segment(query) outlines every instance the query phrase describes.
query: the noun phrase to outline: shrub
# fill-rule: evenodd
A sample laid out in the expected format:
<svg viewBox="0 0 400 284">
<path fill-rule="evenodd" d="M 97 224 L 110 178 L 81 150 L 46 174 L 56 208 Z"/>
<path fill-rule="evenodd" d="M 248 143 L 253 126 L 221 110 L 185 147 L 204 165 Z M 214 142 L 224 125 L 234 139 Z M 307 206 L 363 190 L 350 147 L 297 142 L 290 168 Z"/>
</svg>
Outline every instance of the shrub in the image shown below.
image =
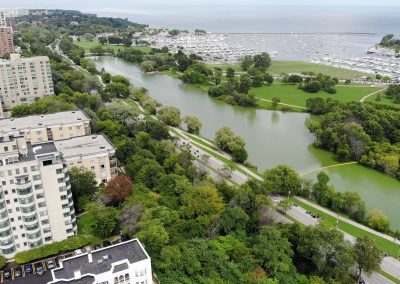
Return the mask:
<svg viewBox="0 0 400 284">
<path fill-rule="evenodd" d="M 7 262 L 6 258 L 4 256 L 0 255 L 0 269 L 2 269 L 5 265 L 6 267 Z"/>
<path fill-rule="evenodd" d="M 59 254 L 64 252 L 71 251 L 83 247 L 87 245 L 93 245 L 99 242 L 98 238 L 91 236 L 73 236 L 68 239 L 50 244 L 44 245 L 40 247 L 20 252 L 16 254 L 15 258 L 15 262 L 19 264 L 27 263 L 36 260 L 44 258 L 50 256 Z"/>
</svg>

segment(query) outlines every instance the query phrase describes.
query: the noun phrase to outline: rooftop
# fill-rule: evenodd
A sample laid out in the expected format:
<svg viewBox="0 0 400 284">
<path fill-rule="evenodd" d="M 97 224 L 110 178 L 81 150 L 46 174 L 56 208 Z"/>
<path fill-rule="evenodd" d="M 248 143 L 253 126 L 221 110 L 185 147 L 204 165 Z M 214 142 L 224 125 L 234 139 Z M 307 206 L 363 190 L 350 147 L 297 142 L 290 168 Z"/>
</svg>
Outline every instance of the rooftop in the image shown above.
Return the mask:
<svg viewBox="0 0 400 284">
<path fill-rule="evenodd" d="M 77 256 L 62 260 L 62 264 L 60 268 L 52 270 L 55 279 L 53 283 L 83 283 L 76 280 L 72 281 L 75 277 L 76 272 L 79 271 L 81 276 L 79 280 L 83 279 L 90 274 L 93 275 L 97 275 L 111 270 L 113 262 L 114 263 L 125 260 L 132 264 L 149 258 L 147 254 L 137 238 L 129 241 L 117 244 Z M 114 269 L 119 269 L 122 267 L 116 266 Z M 62 281 L 57 282 L 57 279 L 62 279 Z M 91 254 L 92 261 L 91 262 L 89 254 Z M 86 283 L 93 283 L 89 281 Z"/>
<path fill-rule="evenodd" d="M 37 115 L 28 116 L 17 118 L 10 118 L 0 119 L 0 133 L 6 133 L 30 129 L 42 128 L 48 126 L 60 125 L 71 124 L 76 123 L 82 121 L 91 121 L 82 111 L 64 111 L 66 112 L 51 113 L 53 114 Z"/>
<path fill-rule="evenodd" d="M 63 153 L 64 158 L 68 158 L 76 156 L 87 155 L 108 152 L 114 152 L 115 150 L 114 146 L 111 143 L 104 135 L 100 134 L 101 135 L 91 135 L 69 138 L 70 139 L 60 140 L 55 142 L 56 147 L 59 151 Z"/>
<path fill-rule="evenodd" d="M 54 153 L 54 152 L 58 152 L 54 144 L 54 142 L 50 142 L 44 143 L 38 145 L 32 146 L 30 142 L 28 142 L 27 145 L 27 156 L 21 156 L 21 160 L 24 161 L 31 161 L 36 159 L 36 156 Z"/>
</svg>

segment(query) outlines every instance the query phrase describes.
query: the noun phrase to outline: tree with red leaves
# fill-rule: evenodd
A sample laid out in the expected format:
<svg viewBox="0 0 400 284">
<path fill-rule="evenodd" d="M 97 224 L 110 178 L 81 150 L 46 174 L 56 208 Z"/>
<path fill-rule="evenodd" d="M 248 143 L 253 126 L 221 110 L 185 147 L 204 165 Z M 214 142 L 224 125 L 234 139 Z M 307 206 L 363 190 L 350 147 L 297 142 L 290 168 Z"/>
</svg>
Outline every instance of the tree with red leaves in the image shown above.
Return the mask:
<svg viewBox="0 0 400 284">
<path fill-rule="evenodd" d="M 117 206 L 124 202 L 127 197 L 131 195 L 132 191 L 132 182 L 129 177 L 125 176 L 117 176 L 110 180 L 107 184 L 105 190 L 105 194 L 107 198 L 109 198 L 111 204 Z"/>
</svg>

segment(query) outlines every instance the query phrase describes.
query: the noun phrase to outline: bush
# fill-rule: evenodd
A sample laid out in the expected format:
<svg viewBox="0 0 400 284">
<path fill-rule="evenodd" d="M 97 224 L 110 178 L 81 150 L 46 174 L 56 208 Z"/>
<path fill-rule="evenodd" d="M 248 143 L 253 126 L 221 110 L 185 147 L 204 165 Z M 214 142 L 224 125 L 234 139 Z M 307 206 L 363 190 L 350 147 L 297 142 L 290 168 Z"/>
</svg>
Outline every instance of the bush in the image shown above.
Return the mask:
<svg viewBox="0 0 400 284">
<path fill-rule="evenodd" d="M 23 264 L 50 256 L 57 255 L 64 252 L 72 251 L 90 244 L 93 245 L 99 242 L 98 238 L 91 236 L 73 236 L 68 239 L 50 244 L 44 245 L 40 247 L 20 252 L 16 254 L 15 258 L 15 262 L 19 264 Z"/>
</svg>

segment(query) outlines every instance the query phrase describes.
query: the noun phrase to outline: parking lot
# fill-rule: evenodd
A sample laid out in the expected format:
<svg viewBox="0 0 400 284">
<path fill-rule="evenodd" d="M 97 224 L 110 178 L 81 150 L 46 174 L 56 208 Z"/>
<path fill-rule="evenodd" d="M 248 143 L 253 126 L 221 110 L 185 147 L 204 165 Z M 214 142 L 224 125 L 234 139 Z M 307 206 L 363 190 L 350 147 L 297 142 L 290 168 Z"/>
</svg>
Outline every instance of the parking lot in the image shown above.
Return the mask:
<svg viewBox="0 0 400 284">
<path fill-rule="evenodd" d="M 14 265 L 10 268 L 0 271 L 0 283 L 21 284 L 27 283 L 32 284 L 44 284 L 52 280 L 51 270 L 59 266 L 62 259 L 71 257 L 75 255 L 79 255 L 89 251 L 95 250 L 115 244 L 128 239 L 124 237 L 122 241 L 121 238 L 118 238 L 112 242 L 108 241 L 104 241 L 102 245 L 98 244 L 92 247 L 88 246 L 80 249 L 78 249 L 73 252 L 65 253 L 58 256 L 49 258 L 42 260 L 22 265 Z"/>
</svg>

